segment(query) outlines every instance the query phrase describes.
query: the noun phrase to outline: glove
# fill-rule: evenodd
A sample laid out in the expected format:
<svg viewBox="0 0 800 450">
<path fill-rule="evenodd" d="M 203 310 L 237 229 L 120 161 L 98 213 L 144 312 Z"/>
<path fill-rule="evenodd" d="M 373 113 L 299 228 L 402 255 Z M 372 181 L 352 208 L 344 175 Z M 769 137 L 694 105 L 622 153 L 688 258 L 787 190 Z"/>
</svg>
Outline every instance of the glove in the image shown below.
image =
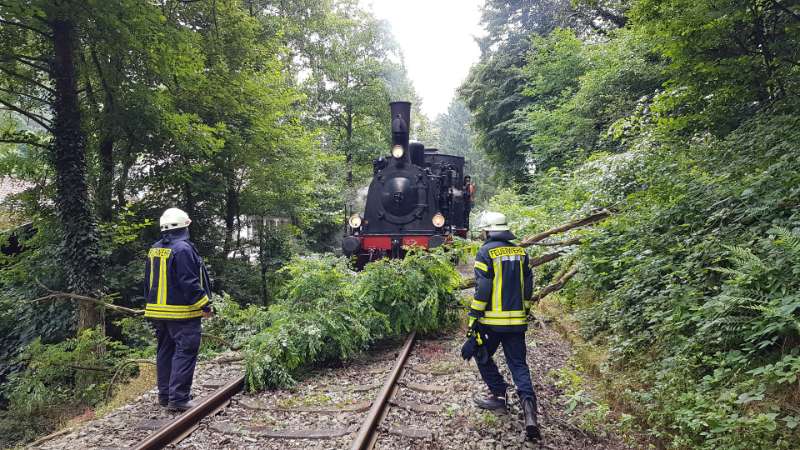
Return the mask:
<svg viewBox="0 0 800 450">
<path fill-rule="evenodd" d="M 479 347 L 475 338 L 474 334 L 469 334 L 461 349 L 461 355 L 464 360 L 467 361 L 475 356 Z"/>
<path fill-rule="evenodd" d="M 478 364 L 486 364 L 489 360 L 488 350 L 484 344 L 488 337 L 482 324 L 473 317 L 470 317 L 469 322 L 469 327 L 466 340 L 462 346 L 461 353 L 463 359 L 468 360 L 474 357 Z"/>
</svg>

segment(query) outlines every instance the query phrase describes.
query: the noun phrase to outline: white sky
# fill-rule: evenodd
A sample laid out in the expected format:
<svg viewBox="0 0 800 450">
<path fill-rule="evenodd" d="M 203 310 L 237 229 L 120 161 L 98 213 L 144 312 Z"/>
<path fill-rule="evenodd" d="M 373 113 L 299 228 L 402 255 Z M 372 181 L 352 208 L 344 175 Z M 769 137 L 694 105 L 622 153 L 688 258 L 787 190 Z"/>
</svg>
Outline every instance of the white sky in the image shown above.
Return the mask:
<svg viewBox="0 0 800 450">
<path fill-rule="evenodd" d="M 423 101 L 422 110 L 432 120 L 439 114 L 444 113 L 456 90 L 467 76 L 470 66 L 479 60 L 480 51 L 473 37 L 482 35 L 483 31 L 479 24 L 481 0 L 360 0 L 362 5 L 372 10 L 376 17 L 389 22 L 393 33 L 403 52 L 408 73 L 419 95 Z"/>
</svg>

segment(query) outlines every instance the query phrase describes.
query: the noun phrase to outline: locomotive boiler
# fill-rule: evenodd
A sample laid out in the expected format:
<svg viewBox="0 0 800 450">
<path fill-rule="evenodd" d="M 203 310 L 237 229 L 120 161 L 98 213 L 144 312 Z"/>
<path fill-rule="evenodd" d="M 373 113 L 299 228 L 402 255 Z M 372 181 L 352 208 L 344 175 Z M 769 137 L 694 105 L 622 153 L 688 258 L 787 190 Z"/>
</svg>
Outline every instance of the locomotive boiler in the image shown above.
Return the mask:
<svg viewBox="0 0 800 450">
<path fill-rule="evenodd" d="M 390 102 L 392 143 L 390 154 L 373 161 L 373 177 L 369 186 L 363 213 L 352 214 L 347 221 L 347 230 L 342 244 L 344 255 L 355 256 L 357 268 L 369 262 L 383 257 L 402 258 L 410 246 L 417 246 L 427 249 L 440 246 L 452 240 L 453 236 L 466 237 L 473 190 L 465 179 L 463 157 L 441 153 L 432 148 L 426 149 L 422 143 L 409 141 L 410 110 L 412 105 L 408 102 Z"/>
</svg>

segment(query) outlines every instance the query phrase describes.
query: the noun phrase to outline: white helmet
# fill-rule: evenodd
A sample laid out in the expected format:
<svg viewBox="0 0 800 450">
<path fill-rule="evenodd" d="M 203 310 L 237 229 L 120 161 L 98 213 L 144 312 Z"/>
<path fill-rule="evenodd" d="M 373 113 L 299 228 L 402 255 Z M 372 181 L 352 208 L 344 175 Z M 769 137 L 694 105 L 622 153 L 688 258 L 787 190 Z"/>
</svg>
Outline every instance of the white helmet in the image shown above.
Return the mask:
<svg viewBox="0 0 800 450">
<path fill-rule="evenodd" d="M 489 211 L 482 214 L 479 220 L 478 227 L 479 231 L 485 231 L 489 232 L 496 231 L 506 231 L 510 230 L 508 225 L 506 216 L 502 213 Z"/>
<path fill-rule="evenodd" d="M 190 225 L 191 221 L 187 213 L 180 209 L 176 208 L 170 208 L 165 210 L 160 219 L 160 227 L 161 231 L 165 231 L 175 229 L 184 228 Z"/>
</svg>

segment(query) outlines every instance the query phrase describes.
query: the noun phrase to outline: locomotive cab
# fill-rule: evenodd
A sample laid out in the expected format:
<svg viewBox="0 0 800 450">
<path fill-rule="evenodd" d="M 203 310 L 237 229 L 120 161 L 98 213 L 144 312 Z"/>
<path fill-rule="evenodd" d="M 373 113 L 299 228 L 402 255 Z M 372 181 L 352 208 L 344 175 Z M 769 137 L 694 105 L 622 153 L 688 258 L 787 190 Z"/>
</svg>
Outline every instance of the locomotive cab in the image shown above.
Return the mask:
<svg viewBox="0 0 800 450">
<path fill-rule="evenodd" d="M 392 148 L 389 156 L 379 158 L 373 162 L 373 177 L 369 186 L 363 215 L 355 214 L 348 219 L 347 234 L 342 243 L 344 253 L 349 256 L 357 256 L 357 266 L 361 267 L 368 262 L 384 257 L 401 258 L 409 246 L 431 248 L 439 246 L 452 239 L 453 235 L 466 236 L 469 207 L 463 183 L 464 157 L 441 154 L 434 149 L 426 149 L 422 143 L 409 141 L 410 102 L 394 102 L 390 104 L 392 115 Z"/>
</svg>

